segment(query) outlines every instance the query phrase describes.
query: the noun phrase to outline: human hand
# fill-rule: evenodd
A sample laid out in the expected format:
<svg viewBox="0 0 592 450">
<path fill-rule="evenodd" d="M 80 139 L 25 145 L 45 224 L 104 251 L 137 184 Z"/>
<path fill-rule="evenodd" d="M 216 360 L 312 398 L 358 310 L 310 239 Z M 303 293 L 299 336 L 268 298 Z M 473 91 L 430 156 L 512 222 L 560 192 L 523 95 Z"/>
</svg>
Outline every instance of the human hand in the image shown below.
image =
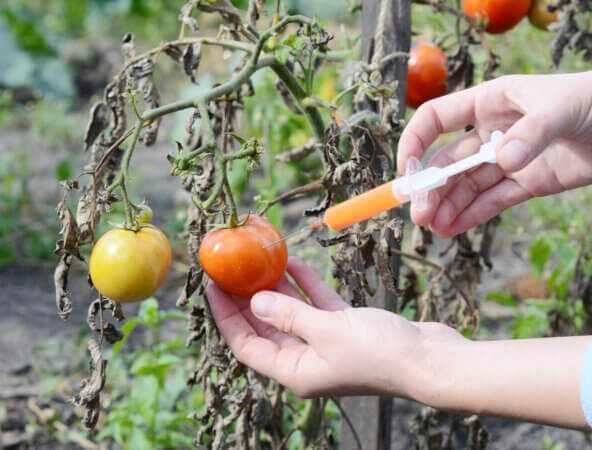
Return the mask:
<svg viewBox="0 0 592 450">
<path fill-rule="evenodd" d="M 399 168 L 404 168 L 406 160 L 412 155 L 419 159 L 440 134 L 462 129 L 470 124 L 475 128 L 439 150 L 430 161 L 428 165 L 442 167 L 476 152 L 481 144 L 488 141 L 493 130 L 500 130 L 506 133 L 497 148 L 498 165 L 485 164 L 470 172 L 457 176 L 440 189 L 430 192 L 427 208 L 422 211 L 412 210 L 412 220 L 419 225 L 428 225 L 438 235 L 448 237 L 458 234 L 495 216 L 507 208 L 533 197 L 553 194 L 592 183 L 592 151 L 590 144 L 592 137 L 592 72 L 588 73 L 534 76 L 509 76 L 483 83 L 475 87 L 427 102 L 418 109 L 401 136 L 397 158 Z"/>
<path fill-rule="evenodd" d="M 438 372 L 430 366 L 432 350 L 438 346 L 425 345 L 426 340 L 451 341 L 461 343 L 467 341 L 452 328 L 436 323 L 412 323 L 399 316 L 381 309 L 350 307 L 308 267 L 299 259 L 289 258 L 288 273 L 309 298 L 312 306 L 301 296 L 296 288 L 285 278 L 271 291 L 260 292 L 251 299 L 232 297 L 212 282 L 208 287 L 207 295 L 212 312 L 222 334 L 237 359 L 262 374 L 271 377 L 302 397 L 310 397 L 334 395 L 383 394 L 416 399 L 423 398 L 422 390 L 431 385 L 432 374 Z"/>
</svg>

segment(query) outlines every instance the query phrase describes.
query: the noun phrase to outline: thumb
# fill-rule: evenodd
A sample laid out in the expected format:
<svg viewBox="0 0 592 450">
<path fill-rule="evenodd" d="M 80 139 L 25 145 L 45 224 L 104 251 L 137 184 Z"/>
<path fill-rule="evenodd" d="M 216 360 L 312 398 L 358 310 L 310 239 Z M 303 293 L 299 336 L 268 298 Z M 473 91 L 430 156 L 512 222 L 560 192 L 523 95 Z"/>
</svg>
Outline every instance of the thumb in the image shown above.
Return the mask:
<svg viewBox="0 0 592 450">
<path fill-rule="evenodd" d="M 535 114 L 527 114 L 513 125 L 506 133 L 502 140 L 498 145 L 497 156 L 498 165 L 506 172 L 515 172 L 525 167 L 541 153 L 554 139 L 558 137 L 561 131 L 561 127 L 560 120 L 545 119 Z"/>
<path fill-rule="evenodd" d="M 263 291 L 256 294 L 251 301 L 251 309 L 254 315 L 259 319 L 286 333 L 298 336 L 309 341 L 317 334 L 327 318 L 325 316 L 326 312 L 319 310 L 301 300 L 290 297 L 280 293 L 269 291 Z"/>
</svg>

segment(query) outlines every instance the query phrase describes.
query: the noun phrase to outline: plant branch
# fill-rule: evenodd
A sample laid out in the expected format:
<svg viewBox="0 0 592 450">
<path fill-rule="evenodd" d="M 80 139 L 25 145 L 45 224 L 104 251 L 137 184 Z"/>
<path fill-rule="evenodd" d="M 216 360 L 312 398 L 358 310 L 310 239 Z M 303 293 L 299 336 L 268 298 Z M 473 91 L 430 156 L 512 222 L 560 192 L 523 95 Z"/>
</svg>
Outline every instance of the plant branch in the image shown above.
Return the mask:
<svg viewBox="0 0 592 450">
<path fill-rule="evenodd" d="M 274 199 L 266 202 L 264 208 L 258 214 L 264 214 L 269 208 L 275 204 L 291 198 L 307 195 L 316 192 L 326 189 L 324 185 L 321 181 L 317 181 L 301 186 L 299 186 L 286 192 L 285 192 Z"/>
<path fill-rule="evenodd" d="M 225 153 L 224 158 L 226 161 L 230 161 L 234 160 L 241 159 L 251 156 L 253 157 L 257 155 L 258 153 L 257 148 L 245 148 L 247 149 L 240 150 L 234 153 L 226 155 Z"/>
<path fill-rule="evenodd" d="M 352 422 L 347 413 L 335 397 L 329 397 L 330 400 L 336 405 L 340 412 L 343 419 L 344 419 L 353 435 L 357 445 L 358 450 L 362 450 L 363 449 L 361 441 L 359 436 Z"/>
<path fill-rule="evenodd" d="M 132 211 L 132 206 L 127 193 L 126 183 L 129 181 L 129 164 L 134 150 L 135 150 L 140 133 L 142 128 L 143 122 L 139 120 L 137 121 L 131 140 L 124 154 L 120 170 L 116 178 L 113 182 L 107 189 L 107 193 L 112 192 L 115 188 L 119 186 L 123 197 L 126 216 L 126 226 L 133 229 L 135 220 Z"/>
<path fill-rule="evenodd" d="M 242 70 L 227 82 L 214 88 L 195 98 L 183 100 L 159 107 L 146 112 L 144 116 L 145 120 L 155 119 L 164 115 L 193 107 L 198 107 L 199 102 L 207 103 L 212 100 L 230 94 L 241 86 L 255 72 L 265 67 L 269 67 L 278 62 L 274 56 L 265 56 L 260 58 L 255 68 L 246 65 Z"/>
<path fill-rule="evenodd" d="M 473 331 L 473 337 L 474 337 L 479 327 L 480 320 L 478 312 L 476 311 L 472 302 L 457 282 L 452 276 L 446 268 L 424 257 L 399 250 L 391 247 L 390 250 L 393 253 L 406 258 L 412 259 L 437 270 L 446 277 L 455 288 L 466 304 L 472 316 L 474 328 Z"/>
</svg>

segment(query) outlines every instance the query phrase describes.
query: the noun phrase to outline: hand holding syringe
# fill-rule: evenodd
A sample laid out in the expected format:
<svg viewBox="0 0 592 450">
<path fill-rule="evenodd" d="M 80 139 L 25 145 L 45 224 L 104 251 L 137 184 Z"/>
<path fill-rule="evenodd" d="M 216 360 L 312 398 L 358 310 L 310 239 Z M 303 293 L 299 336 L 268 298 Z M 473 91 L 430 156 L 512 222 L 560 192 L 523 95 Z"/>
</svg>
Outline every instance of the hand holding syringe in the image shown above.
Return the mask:
<svg viewBox="0 0 592 450">
<path fill-rule="evenodd" d="M 420 161 L 412 157 L 407 162 L 405 175 L 354 197 L 327 209 L 321 222 L 314 222 L 303 229 L 296 231 L 300 233 L 318 229 L 323 225 L 334 231 L 338 231 L 365 220 L 410 201 L 417 208 L 421 210 L 426 208 L 428 192 L 445 185 L 448 179 L 453 176 L 485 163 L 496 163 L 496 143 L 505 135 L 499 131 L 494 131 L 491 136 L 491 141 L 482 145 L 479 152 L 443 168 L 431 167 L 422 170 Z M 277 241 L 267 246 L 274 245 Z"/>
</svg>

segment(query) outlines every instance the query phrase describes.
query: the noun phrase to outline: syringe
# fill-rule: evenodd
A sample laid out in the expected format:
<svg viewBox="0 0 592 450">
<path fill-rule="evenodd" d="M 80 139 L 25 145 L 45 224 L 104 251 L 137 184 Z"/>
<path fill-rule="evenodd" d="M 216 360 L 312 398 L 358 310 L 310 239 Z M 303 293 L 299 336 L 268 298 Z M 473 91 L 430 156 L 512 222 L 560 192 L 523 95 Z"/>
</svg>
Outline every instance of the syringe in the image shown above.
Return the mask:
<svg viewBox="0 0 592 450">
<path fill-rule="evenodd" d="M 427 207 L 427 196 L 429 191 L 445 185 L 449 178 L 484 163 L 496 163 L 495 147 L 504 134 L 500 131 L 494 131 L 491 136 L 491 140 L 481 146 L 478 152 L 443 168 L 431 167 L 422 170 L 421 162 L 415 156 L 408 159 L 404 176 L 388 182 L 327 209 L 321 223 L 334 231 L 339 231 L 352 225 L 363 221 L 410 201 L 417 209 L 422 210 Z M 298 232 L 311 231 L 319 228 L 319 222 L 314 222 Z"/>
</svg>

